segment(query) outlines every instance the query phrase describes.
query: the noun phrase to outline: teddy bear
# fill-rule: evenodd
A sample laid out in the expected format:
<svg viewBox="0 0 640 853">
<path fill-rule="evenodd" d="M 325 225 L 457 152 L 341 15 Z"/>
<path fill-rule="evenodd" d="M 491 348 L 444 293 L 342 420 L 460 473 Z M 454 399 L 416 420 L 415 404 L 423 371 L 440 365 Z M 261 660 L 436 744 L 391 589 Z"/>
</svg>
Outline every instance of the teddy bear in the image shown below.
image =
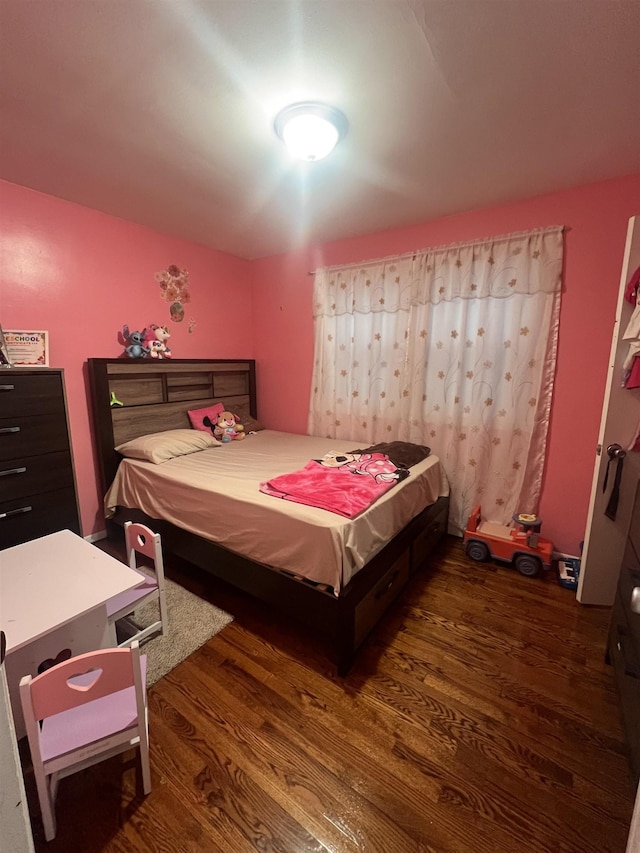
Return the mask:
<svg viewBox="0 0 640 853">
<path fill-rule="evenodd" d="M 232 413 L 228 411 L 223 411 L 218 416 L 216 420 L 216 425 L 214 429 L 214 436 L 224 443 L 234 440 L 240 440 L 245 438 L 244 427 L 238 421 L 237 417 Z"/>
</svg>

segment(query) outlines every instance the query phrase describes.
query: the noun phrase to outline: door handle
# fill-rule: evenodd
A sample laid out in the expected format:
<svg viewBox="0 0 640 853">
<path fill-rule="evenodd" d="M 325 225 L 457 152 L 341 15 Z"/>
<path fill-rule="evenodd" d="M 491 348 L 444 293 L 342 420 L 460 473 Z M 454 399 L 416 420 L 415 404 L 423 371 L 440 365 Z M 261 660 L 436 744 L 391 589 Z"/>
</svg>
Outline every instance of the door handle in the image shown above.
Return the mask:
<svg viewBox="0 0 640 853">
<path fill-rule="evenodd" d="M 609 519 L 615 521 L 616 517 L 620 494 L 620 486 L 624 462 L 626 452 L 618 443 L 612 443 L 607 448 L 608 461 L 606 467 L 602 491 L 606 491 L 611 463 L 615 461 L 616 467 L 614 483 L 608 503 L 604 513 Z"/>
<path fill-rule="evenodd" d="M 618 443 L 612 443 L 607 448 L 607 454 L 610 459 L 621 459 L 626 456 L 626 452 Z"/>
<path fill-rule="evenodd" d="M 633 588 L 631 595 L 631 600 L 630 604 L 631 610 L 635 613 L 640 615 L 640 586 Z"/>
</svg>

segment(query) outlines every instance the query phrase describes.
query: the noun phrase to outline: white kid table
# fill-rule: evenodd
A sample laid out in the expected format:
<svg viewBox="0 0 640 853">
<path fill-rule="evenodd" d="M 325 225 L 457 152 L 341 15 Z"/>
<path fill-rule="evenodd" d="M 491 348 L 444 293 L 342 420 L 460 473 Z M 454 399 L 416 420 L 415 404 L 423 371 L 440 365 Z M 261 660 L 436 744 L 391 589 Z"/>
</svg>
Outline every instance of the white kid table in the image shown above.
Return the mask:
<svg viewBox="0 0 640 853">
<path fill-rule="evenodd" d="M 39 666 L 43 661 L 55 658 L 63 649 L 70 649 L 72 656 L 97 649 L 116 646 L 115 626 L 109 624 L 105 603 L 113 597 L 140 584 L 140 576 L 123 563 L 112 557 L 69 530 L 64 530 L 0 551 L 0 627 L 5 631 L 7 643 L 5 666 L 17 737 L 22 737 L 25 733 L 19 697 L 19 682 L 25 674 L 37 675 Z"/>
</svg>

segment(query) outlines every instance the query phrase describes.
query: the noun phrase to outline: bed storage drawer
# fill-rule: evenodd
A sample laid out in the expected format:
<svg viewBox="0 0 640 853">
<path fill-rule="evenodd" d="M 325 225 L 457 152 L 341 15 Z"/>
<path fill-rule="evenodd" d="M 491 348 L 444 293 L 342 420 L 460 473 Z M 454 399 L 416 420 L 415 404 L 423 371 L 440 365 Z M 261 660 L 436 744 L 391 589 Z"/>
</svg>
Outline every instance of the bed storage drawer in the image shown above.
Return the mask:
<svg viewBox="0 0 640 853">
<path fill-rule="evenodd" d="M 410 554 L 408 548 L 400 556 L 371 590 L 357 605 L 355 611 L 355 648 L 359 646 L 382 615 L 397 597 L 405 586 L 409 578 Z"/>
<path fill-rule="evenodd" d="M 422 532 L 416 537 L 411 546 L 411 571 L 415 572 L 426 562 L 435 548 L 447 531 L 449 499 L 442 500 L 434 505 L 434 515 L 428 521 Z"/>
</svg>

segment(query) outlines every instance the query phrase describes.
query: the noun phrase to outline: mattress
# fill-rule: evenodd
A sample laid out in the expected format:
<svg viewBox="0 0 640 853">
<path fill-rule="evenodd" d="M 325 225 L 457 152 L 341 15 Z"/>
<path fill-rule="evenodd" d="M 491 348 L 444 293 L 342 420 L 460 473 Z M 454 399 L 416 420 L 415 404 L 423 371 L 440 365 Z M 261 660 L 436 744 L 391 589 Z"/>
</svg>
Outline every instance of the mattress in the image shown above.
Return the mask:
<svg viewBox="0 0 640 853">
<path fill-rule="evenodd" d="M 282 500 L 259 491 L 261 483 L 279 475 L 299 470 L 311 459 L 319 459 L 329 452 L 345 452 L 359 445 L 353 442 L 264 430 L 237 441 L 178 457 L 160 464 L 124 458 L 105 498 L 105 515 L 112 516 L 116 507 L 139 508 L 152 518 L 162 519 L 255 561 L 277 569 L 287 571 L 332 588 L 335 594 L 403 528 L 427 506 L 449 492 L 447 480 L 438 458 L 432 455 L 410 468 L 410 476 L 389 490 L 357 517 L 350 519 L 326 510 Z"/>
</svg>

